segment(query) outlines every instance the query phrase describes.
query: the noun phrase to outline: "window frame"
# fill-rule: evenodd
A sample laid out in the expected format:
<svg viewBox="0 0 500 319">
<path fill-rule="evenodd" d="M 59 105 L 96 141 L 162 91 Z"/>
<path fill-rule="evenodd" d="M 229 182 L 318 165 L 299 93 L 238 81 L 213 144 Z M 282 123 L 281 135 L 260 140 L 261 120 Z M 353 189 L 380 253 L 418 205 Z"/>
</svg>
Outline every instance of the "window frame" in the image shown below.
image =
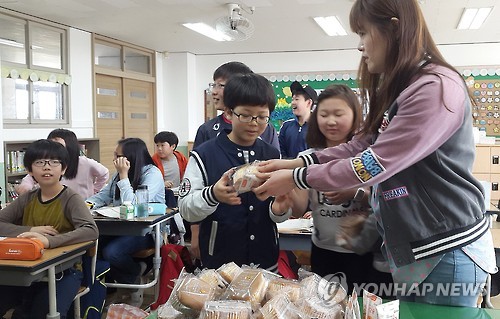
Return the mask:
<svg viewBox="0 0 500 319">
<path fill-rule="evenodd" d="M 24 47 L 26 59 L 26 64 L 12 62 L 6 61 L 2 61 L 2 68 L 19 69 L 24 73 L 28 72 L 30 74 L 39 72 L 45 74 L 50 73 L 56 76 L 68 76 L 69 62 L 69 49 L 68 40 L 69 28 L 43 23 L 22 15 L 18 16 L 1 11 L 0 14 L 5 19 L 25 20 L 25 42 Z M 13 81 L 21 78 L 28 82 L 28 119 L 8 119 L 1 117 L 5 128 L 15 128 L 27 125 L 31 127 L 43 127 L 64 126 L 70 124 L 70 90 L 67 84 L 52 80 L 47 80 L 42 82 L 51 82 L 60 85 L 61 91 L 61 108 L 55 111 L 60 111 L 63 115 L 62 119 L 34 119 L 34 106 L 35 84 L 38 81 L 34 81 L 29 77 L 25 79 L 20 76 L 15 78 L 10 77 Z M 54 68 L 36 65 L 33 64 L 33 30 L 36 28 L 44 29 L 59 33 L 61 68 Z"/>
</svg>

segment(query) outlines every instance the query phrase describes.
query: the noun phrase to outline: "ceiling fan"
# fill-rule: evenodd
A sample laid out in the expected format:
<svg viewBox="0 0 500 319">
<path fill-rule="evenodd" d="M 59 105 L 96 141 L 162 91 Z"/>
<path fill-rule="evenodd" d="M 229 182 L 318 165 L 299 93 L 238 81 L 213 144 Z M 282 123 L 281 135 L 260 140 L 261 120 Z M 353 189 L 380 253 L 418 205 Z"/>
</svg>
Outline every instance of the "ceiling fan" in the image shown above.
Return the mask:
<svg viewBox="0 0 500 319">
<path fill-rule="evenodd" d="M 223 16 L 217 19 L 215 23 L 215 27 L 217 31 L 223 34 L 227 37 L 229 41 L 242 41 L 250 38 L 254 31 L 254 27 L 252 22 L 246 18 L 242 16 L 242 10 L 248 13 L 253 14 L 255 8 L 253 7 L 249 8 L 249 11 L 245 10 L 238 4 L 233 3 L 229 3 L 225 6 L 227 6 L 228 12 L 228 16 Z"/>
</svg>

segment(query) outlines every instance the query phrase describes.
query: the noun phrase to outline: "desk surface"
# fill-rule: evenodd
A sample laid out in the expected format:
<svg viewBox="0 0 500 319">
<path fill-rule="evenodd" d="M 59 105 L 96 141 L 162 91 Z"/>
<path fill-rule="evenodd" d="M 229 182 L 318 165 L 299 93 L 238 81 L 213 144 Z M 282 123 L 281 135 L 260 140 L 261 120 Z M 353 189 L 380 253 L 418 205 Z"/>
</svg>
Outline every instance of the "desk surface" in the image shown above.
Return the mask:
<svg viewBox="0 0 500 319">
<path fill-rule="evenodd" d="M 59 271 L 67 269 L 72 266 L 85 251 L 95 245 L 94 241 L 85 242 L 51 249 L 46 249 L 41 259 L 33 261 L 7 260 L 0 260 L 0 284 L 7 285 L 29 286 L 33 281 L 40 280 L 45 274 L 45 270 L 46 270 L 55 264 L 58 265 L 56 270 Z"/>
<path fill-rule="evenodd" d="M 162 223 L 171 218 L 178 213 L 178 210 L 174 210 L 170 208 L 167 208 L 167 213 L 163 215 L 155 215 L 142 218 L 134 218 L 133 220 L 129 220 L 101 217 L 94 217 L 94 220 L 99 229 L 100 235 L 120 236 L 124 234 L 134 236 L 142 236 L 146 234 L 155 226 L 160 223 Z"/>
</svg>

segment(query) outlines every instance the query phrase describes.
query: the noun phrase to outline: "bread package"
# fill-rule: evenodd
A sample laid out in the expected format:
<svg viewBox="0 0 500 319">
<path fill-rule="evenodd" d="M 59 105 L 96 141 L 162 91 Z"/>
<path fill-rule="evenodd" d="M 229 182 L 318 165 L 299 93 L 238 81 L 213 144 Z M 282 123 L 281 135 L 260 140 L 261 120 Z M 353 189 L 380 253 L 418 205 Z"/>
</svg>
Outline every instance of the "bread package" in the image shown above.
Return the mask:
<svg viewBox="0 0 500 319">
<path fill-rule="evenodd" d="M 268 281 L 264 276 L 262 270 L 258 269 L 253 269 L 249 268 L 247 269 L 243 269 L 238 275 L 231 283 L 227 289 L 227 293 L 228 299 L 249 301 L 255 304 L 259 304 L 264 298 L 267 287 Z"/>
<path fill-rule="evenodd" d="M 317 297 L 313 297 L 302 301 L 301 305 L 300 310 L 307 318 L 328 319 L 344 319 L 344 307 L 340 304 L 333 304 L 325 303 L 325 301 Z"/>
<path fill-rule="evenodd" d="M 203 310 L 201 314 L 200 319 L 250 319 L 251 313 L 251 307 L 249 302 L 236 300 L 222 300 L 218 301 L 207 301 Z"/>
<path fill-rule="evenodd" d="M 266 294 L 266 299 L 271 299 L 276 296 L 280 294 L 286 294 L 288 298 L 291 302 L 295 302 L 299 299 L 301 286 L 298 282 L 282 278 L 274 278 L 269 281 L 268 288 Z"/>
<path fill-rule="evenodd" d="M 178 299 L 180 303 L 189 308 L 196 310 L 201 311 L 205 302 L 212 299 L 214 295 L 216 287 L 198 278 L 193 276 L 193 277 L 184 278 L 184 282 L 177 291 Z"/>
<path fill-rule="evenodd" d="M 231 283 L 234 278 L 241 272 L 241 268 L 236 264 L 233 262 L 228 263 L 224 264 L 217 269 L 217 271 L 227 283 Z"/>
<path fill-rule="evenodd" d="M 299 319 L 298 309 L 295 306 L 288 298 L 286 294 L 279 294 L 268 301 L 260 310 L 260 318 L 265 319 Z"/>
<path fill-rule="evenodd" d="M 352 212 L 347 215 L 343 217 L 338 220 L 339 226 L 339 231 L 336 237 L 336 241 L 337 245 L 341 246 L 346 244 L 348 238 L 352 238 L 358 236 L 361 232 L 363 228 L 365 222 L 367 218 L 366 212 Z"/>
<path fill-rule="evenodd" d="M 244 193 L 250 191 L 255 187 L 260 185 L 263 181 L 256 177 L 255 173 L 258 173 L 258 161 L 254 161 L 254 162 L 247 164 L 242 165 L 234 168 L 231 178 L 233 186 L 238 193 Z"/>
</svg>

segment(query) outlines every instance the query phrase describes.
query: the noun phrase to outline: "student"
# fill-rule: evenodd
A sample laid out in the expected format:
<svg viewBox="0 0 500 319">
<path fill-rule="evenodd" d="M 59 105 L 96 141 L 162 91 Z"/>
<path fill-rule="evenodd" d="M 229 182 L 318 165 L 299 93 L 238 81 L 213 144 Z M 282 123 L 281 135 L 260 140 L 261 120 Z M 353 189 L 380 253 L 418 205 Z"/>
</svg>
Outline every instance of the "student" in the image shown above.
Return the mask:
<svg viewBox="0 0 500 319">
<path fill-rule="evenodd" d="M 232 131 L 222 131 L 217 137 L 202 144 L 192 151 L 190 157 L 184 178 L 179 189 L 179 206 L 182 217 L 191 222 L 200 222 L 199 241 L 200 245 L 201 261 L 204 267 L 215 268 L 232 261 L 238 264 L 256 264 L 271 271 L 276 271 L 279 252 L 276 223 L 287 219 L 291 213 L 277 216 L 269 212 L 270 198 L 260 202 L 251 191 L 239 195 L 230 184 L 230 175 L 234 167 L 260 160 L 279 158 L 279 150 L 258 138 L 265 129 L 275 105 L 275 96 L 270 82 L 261 75 L 251 73 L 232 77 L 226 84 L 224 102 L 228 109 L 229 118 L 232 122 Z"/>
<path fill-rule="evenodd" d="M 239 74 L 244 74 L 253 73 L 253 71 L 246 65 L 240 62 L 228 62 L 218 67 L 213 74 L 214 83 L 210 83 L 210 87 L 214 104 L 217 110 L 222 111 L 223 113 L 201 125 L 198 129 L 193 146 L 194 149 L 202 143 L 215 137 L 221 132 L 228 129 L 231 129 L 230 111 L 228 111 L 224 102 L 224 96 L 225 86 L 227 82 L 232 77 Z M 265 130 L 260 137 L 263 140 L 279 149 L 278 135 L 273 125 L 268 123 Z"/>
<path fill-rule="evenodd" d="M 315 90 L 307 84 L 301 85 L 299 81 L 294 81 L 290 87 L 292 94 L 291 108 L 295 118 L 285 121 L 280 128 L 279 139 L 280 150 L 282 158 L 296 158 L 299 152 L 307 149 L 306 138 L 308 126 L 307 124 L 312 110 L 317 101 L 317 94 Z"/>
<path fill-rule="evenodd" d="M 77 192 L 83 197 L 86 198 L 98 192 L 106 183 L 109 177 L 109 171 L 105 166 L 94 160 L 80 154 L 80 148 L 78 140 L 74 132 L 66 129 L 55 129 L 49 133 L 47 139 L 53 140 L 62 144 L 67 149 L 69 156 L 69 160 L 66 171 L 63 177 L 62 183 Z M 23 178 L 21 183 L 15 188 L 19 195 L 35 188 L 37 184 L 29 173 Z"/>
<path fill-rule="evenodd" d="M 224 103 L 224 97 L 225 85 L 232 77 L 236 75 L 254 73 L 245 63 L 233 61 L 220 65 L 214 72 L 213 77 L 214 83 L 210 84 L 213 102 L 217 110 L 222 111 L 223 113 L 201 125 L 198 129 L 193 146 L 194 149 L 206 141 L 215 138 L 221 132 L 232 129 L 231 113 Z M 272 124 L 268 123 L 264 132 L 260 137 L 264 141 L 272 145 L 279 150 L 279 144 L 277 132 Z M 197 224 L 190 225 L 191 233 L 191 244 L 190 251 L 195 259 L 200 259 L 198 236 L 199 230 Z"/>
<path fill-rule="evenodd" d="M 135 192 L 140 184 L 148 186 L 149 202 L 165 203 L 165 191 L 163 177 L 159 169 L 155 166 L 144 141 L 138 138 L 126 138 L 119 141 L 115 151 L 113 163 L 117 171 L 112 177 L 110 182 L 98 193 L 88 198 L 87 202 L 94 208 L 106 206 L 119 206 L 126 201 L 130 201 L 134 204 L 136 200 Z M 119 283 L 139 283 L 142 275 L 146 268 L 146 264 L 142 262 L 137 262 L 132 258 L 133 254 L 141 250 L 154 247 L 154 241 L 151 233 L 144 236 L 101 236 L 100 243 L 103 258 L 109 262 L 111 266 L 110 276 Z M 132 297 L 132 304 L 138 305 L 142 304 L 142 289 L 139 289 Z"/>
<path fill-rule="evenodd" d="M 2 209 L 0 215 L 0 236 L 13 237 L 34 238 L 38 239 L 43 243 L 45 248 L 52 248 L 98 239 L 98 229 L 82 197 L 75 191 L 61 184 L 60 180 L 66 171 L 69 158 L 68 153 L 64 146 L 59 143 L 49 140 L 39 140 L 32 143 L 25 152 L 24 164 L 29 174 L 38 182 L 39 188 L 26 192 L 9 205 Z M 45 318 L 48 311 L 48 287 L 46 282 L 33 283 L 30 287 L 6 286 L 0 286 L 0 315 L 4 315 L 10 308 L 15 308 L 12 318 Z M 82 271 L 75 267 L 55 275 L 59 278 L 56 282 L 57 298 L 57 311 L 61 314 L 61 318 L 66 318 L 68 311 L 79 288 L 83 277 Z"/>
<path fill-rule="evenodd" d="M 164 178 L 164 184 L 166 188 L 174 188 L 179 186 L 180 181 L 183 177 L 187 163 L 187 159 L 183 154 L 176 150 L 178 143 L 178 138 L 176 134 L 172 132 L 162 131 L 155 135 L 154 140 L 156 152 L 152 157 L 155 164 L 160 170 Z"/>
<path fill-rule="evenodd" d="M 369 106 L 369 112 L 361 131 L 350 142 L 292 160 L 268 162 L 261 167 L 261 171 L 278 171 L 260 176 L 269 180 L 255 190 L 260 198 L 287 193 L 296 186 L 303 189 L 310 188 L 326 191 L 373 186 L 371 203 L 384 243 L 383 250 L 388 258 L 394 282 L 407 288 L 404 292 L 398 291 L 399 298 L 425 303 L 475 307 L 481 289 L 470 289 L 485 283 L 488 273 L 496 272 L 494 249 L 485 213 L 484 193 L 480 183 L 471 174 L 474 157 L 474 146 L 470 98 L 464 80 L 457 71 L 444 60 L 431 37 L 418 3 L 414 0 L 356 0 L 350 14 L 350 26 L 360 37 L 359 49 L 362 54 L 359 75 L 362 98 Z M 455 283 L 465 283 L 449 294 L 442 294 L 437 287 Z M 413 293 L 407 289 L 413 284 L 417 286 L 417 291 Z M 423 287 L 433 287 L 432 291 L 423 291 Z"/>
<path fill-rule="evenodd" d="M 321 192 L 313 189 L 296 191 L 293 212 L 294 216 L 300 217 L 310 208 L 314 226 L 314 233 L 312 237 L 311 262 L 311 270 L 323 277 L 339 272 L 344 273 L 349 290 L 352 291 L 354 282 L 358 285 L 383 281 L 390 282 L 390 274 L 382 274 L 371 267 L 373 257 L 371 253 L 359 255 L 339 245 L 338 240 L 342 237 L 343 225 L 351 224 L 354 220 L 359 221 L 357 227 L 361 228 L 364 220 L 369 213 L 368 197 L 370 188 L 355 188 L 341 191 Z M 309 119 L 309 126 L 306 138 L 307 143 L 311 148 L 298 154 L 303 155 L 310 154 L 328 147 L 333 147 L 349 141 L 357 130 L 362 119 L 362 111 L 356 96 L 350 88 L 344 85 L 331 85 L 321 92 L 318 98 L 317 106 Z"/>
</svg>

